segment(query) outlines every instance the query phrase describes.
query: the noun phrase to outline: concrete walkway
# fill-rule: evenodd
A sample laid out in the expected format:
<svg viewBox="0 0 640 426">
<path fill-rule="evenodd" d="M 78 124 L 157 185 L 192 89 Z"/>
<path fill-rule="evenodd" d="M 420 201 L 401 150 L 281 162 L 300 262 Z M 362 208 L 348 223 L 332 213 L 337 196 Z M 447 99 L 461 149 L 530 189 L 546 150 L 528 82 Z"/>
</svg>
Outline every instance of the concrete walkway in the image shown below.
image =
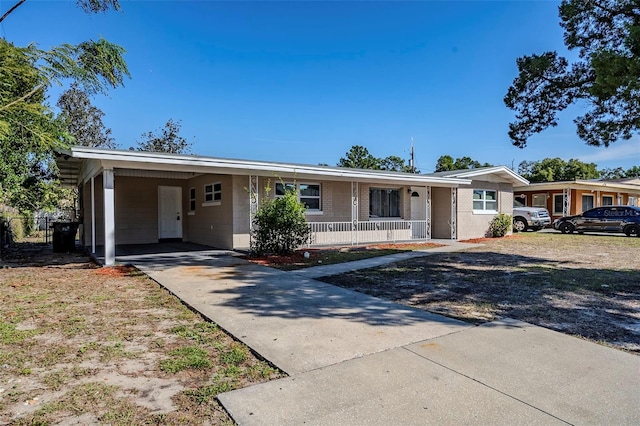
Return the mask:
<svg viewBox="0 0 640 426">
<path fill-rule="evenodd" d="M 193 252 L 118 257 L 119 261 L 133 263 L 188 304 L 222 327 L 287 373 L 290 377 L 220 395 L 219 400 L 240 425 L 359 424 L 640 424 L 640 357 L 517 321 L 507 319 L 474 327 L 468 324 L 403 306 L 313 280 L 298 273 L 288 273 L 252 264 L 226 251 L 205 250 Z"/>
</svg>

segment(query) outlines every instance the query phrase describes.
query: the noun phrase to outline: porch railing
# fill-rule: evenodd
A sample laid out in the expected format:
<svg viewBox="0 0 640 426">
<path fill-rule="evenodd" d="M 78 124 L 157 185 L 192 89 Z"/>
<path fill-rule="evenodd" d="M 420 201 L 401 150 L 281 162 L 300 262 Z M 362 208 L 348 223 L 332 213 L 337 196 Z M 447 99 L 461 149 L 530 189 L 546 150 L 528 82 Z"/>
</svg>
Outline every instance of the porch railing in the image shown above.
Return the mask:
<svg viewBox="0 0 640 426">
<path fill-rule="evenodd" d="M 427 224 L 426 220 L 393 220 L 389 221 L 365 221 L 355 224 L 351 222 L 313 222 L 309 223 L 311 234 L 309 246 L 340 245 L 354 245 L 374 243 L 409 241 L 422 241 L 428 239 Z"/>
</svg>

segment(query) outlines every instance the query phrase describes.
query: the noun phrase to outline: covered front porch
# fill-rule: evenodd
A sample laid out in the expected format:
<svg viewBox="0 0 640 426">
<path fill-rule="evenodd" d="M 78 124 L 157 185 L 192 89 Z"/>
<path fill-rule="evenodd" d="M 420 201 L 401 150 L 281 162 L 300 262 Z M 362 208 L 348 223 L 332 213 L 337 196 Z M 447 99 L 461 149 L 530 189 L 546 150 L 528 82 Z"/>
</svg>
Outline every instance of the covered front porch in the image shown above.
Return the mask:
<svg viewBox="0 0 640 426">
<path fill-rule="evenodd" d="M 401 173 L 318 166 L 310 166 L 152 153 L 126 152 L 78 147 L 58 158 L 61 175 L 68 185 L 79 187 L 82 224 L 82 242 L 92 253 L 102 255 L 105 265 L 114 265 L 118 247 L 129 244 L 181 241 L 230 250 L 250 248 L 254 215 L 263 201 L 279 195 L 275 187 L 293 186 L 298 192 L 299 200 L 307 205 L 306 217 L 311 231 L 309 246 L 359 245 L 378 242 L 425 241 L 435 238 L 456 239 L 458 186 L 470 184 L 468 180 Z"/>
<path fill-rule="evenodd" d="M 436 221 L 435 238 L 456 239 L 457 207 L 457 188 L 408 185 L 405 192 L 397 195 L 399 206 L 387 206 L 394 203 L 389 199 L 386 208 L 376 208 L 374 197 L 370 195 L 371 184 L 352 181 L 350 185 L 350 199 L 342 198 L 342 202 L 350 202 L 350 220 L 331 221 L 315 219 L 317 215 L 308 215 L 307 220 L 311 232 L 307 247 L 324 246 L 357 245 L 373 243 L 389 243 L 431 240 L 434 236 L 433 222 Z M 251 176 L 249 196 L 251 204 L 249 222 L 253 231 L 253 217 L 259 206 L 259 176 Z M 388 212 L 390 209 L 396 212 L 392 217 L 378 217 L 382 210 Z M 436 210 L 432 206 L 432 194 L 436 195 L 441 203 Z M 374 188 L 373 192 L 399 192 L 394 189 Z"/>
</svg>

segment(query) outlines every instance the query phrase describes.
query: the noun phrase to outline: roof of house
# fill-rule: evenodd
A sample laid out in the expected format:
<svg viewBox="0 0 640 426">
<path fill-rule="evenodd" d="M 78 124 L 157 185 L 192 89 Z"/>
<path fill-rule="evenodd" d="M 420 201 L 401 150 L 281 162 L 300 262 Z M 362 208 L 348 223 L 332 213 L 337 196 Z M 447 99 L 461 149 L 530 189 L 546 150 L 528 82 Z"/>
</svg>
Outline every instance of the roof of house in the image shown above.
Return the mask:
<svg viewBox="0 0 640 426">
<path fill-rule="evenodd" d="M 528 185 L 530 182 L 506 166 L 493 166 L 491 167 L 481 167 L 477 168 L 437 172 L 429 174 L 431 176 L 448 177 L 470 179 L 474 179 L 482 176 L 491 175 L 499 176 L 503 179 L 512 183 L 515 185 Z"/>
<path fill-rule="evenodd" d="M 470 184 L 471 180 L 460 177 L 417 174 L 376 170 L 370 170 L 265 161 L 221 158 L 191 155 L 105 149 L 75 146 L 65 150 L 59 150 L 56 160 L 60 173 L 60 179 L 66 186 L 75 186 L 80 182 L 85 182 L 105 169 L 113 169 L 116 176 L 160 176 L 186 179 L 201 174 L 219 174 L 273 176 L 277 178 L 313 179 L 396 184 L 421 186 L 425 185 L 451 187 Z"/>
</svg>

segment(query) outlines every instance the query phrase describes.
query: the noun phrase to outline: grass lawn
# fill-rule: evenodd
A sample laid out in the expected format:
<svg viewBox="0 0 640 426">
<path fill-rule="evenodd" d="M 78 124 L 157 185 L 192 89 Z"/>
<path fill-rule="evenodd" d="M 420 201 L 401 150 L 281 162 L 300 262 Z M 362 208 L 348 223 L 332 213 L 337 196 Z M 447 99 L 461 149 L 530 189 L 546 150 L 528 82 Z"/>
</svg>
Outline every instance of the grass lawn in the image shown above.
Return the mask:
<svg viewBox="0 0 640 426">
<path fill-rule="evenodd" d="M 28 425 L 49 424 L 228 424 L 232 421 L 214 399 L 219 393 L 277 378 L 284 375 L 256 357 L 247 348 L 182 305 L 180 301 L 135 269 L 127 267 L 99 268 L 81 254 L 55 254 L 37 244 L 26 244 L 12 257 L 0 263 L 0 424 Z M 482 240 L 483 245 L 461 252 L 431 255 L 323 279 L 327 282 L 430 311 L 473 322 L 483 322 L 502 317 L 514 318 L 640 354 L 640 238 L 592 235 L 563 235 L 555 233 L 522 233 L 510 238 Z M 266 264 L 289 269 L 353 260 L 401 251 L 430 248 L 420 245 L 329 250 L 309 250 L 310 260 L 298 253 L 300 265 L 286 266 L 287 259 L 269 259 Z"/>
<path fill-rule="evenodd" d="M 530 232 L 508 238 L 483 240 L 484 245 L 462 252 L 432 255 L 321 279 L 327 282 L 425 310 L 472 322 L 486 322 L 502 317 L 510 317 L 595 341 L 640 354 L 640 239 L 621 236 L 581 235 L 563 235 L 558 233 Z"/>
<path fill-rule="evenodd" d="M 180 301 L 135 269 L 126 267 L 98 268 L 81 254 L 54 254 L 39 245 L 26 245 L 12 258 L 4 259 L 0 272 L 0 424 L 24 425 L 45 424 L 93 424 L 98 423 L 118 425 L 145 424 L 232 424 L 231 420 L 215 400 L 216 394 L 283 376 L 280 372 L 255 357 L 247 347 L 235 341 L 215 325 L 204 320 L 184 306 Z"/>
<path fill-rule="evenodd" d="M 430 243 L 412 243 L 408 244 L 378 244 L 366 246 L 350 247 L 342 248 L 306 249 L 299 250 L 290 255 L 272 255 L 253 257 L 246 257 L 246 259 L 256 263 L 286 271 L 297 270 L 315 266 L 335 264 L 388 255 L 398 253 L 416 250 L 424 250 L 441 246 L 440 244 Z M 306 252 L 309 256 L 305 257 Z"/>
</svg>

